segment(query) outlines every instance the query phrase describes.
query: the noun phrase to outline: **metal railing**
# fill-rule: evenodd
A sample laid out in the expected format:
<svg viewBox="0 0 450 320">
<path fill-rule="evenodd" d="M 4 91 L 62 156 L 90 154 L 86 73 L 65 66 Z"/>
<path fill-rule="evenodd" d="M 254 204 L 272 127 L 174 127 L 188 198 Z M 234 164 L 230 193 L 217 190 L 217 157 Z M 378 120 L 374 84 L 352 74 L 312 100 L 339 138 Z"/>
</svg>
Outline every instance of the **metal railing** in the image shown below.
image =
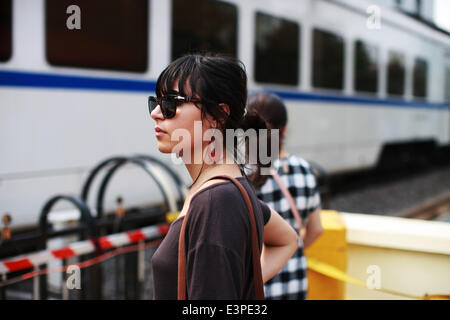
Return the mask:
<svg viewBox="0 0 450 320">
<path fill-rule="evenodd" d="M 0 299 L 152 299 L 151 268 L 150 264 L 151 258 L 168 227 L 168 218 L 179 211 L 187 192 L 186 186 L 176 172 L 159 159 L 146 155 L 111 157 L 102 161 L 91 170 L 82 186 L 80 195 L 55 195 L 46 202 L 41 211 L 37 229 L 21 234 L 15 234 L 10 238 L 0 242 Z M 105 198 L 108 187 L 114 175 L 126 165 L 132 165 L 140 169 L 154 182 L 163 200 L 161 205 L 127 209 L 123 208 L 123 199 L 118 196 L 115 214 L 105 214 Z M 68 223 L 62 227 L 57 228 L 50 222 L 49 215 L 59 202 L 69 202 L 79 213 L 78 224 Z M 311 167 L 318 180 L 318 187 L 324 201 L 328 190 L 327 176 L 325 170 L 316 163 L 311 162 Z M 80 274 L 79 286 L 69 287 L 70 282 L 78 270 Z M 100 180 L 96 195 L 91 195 L 95 179 Z M 60 241 L 60 247 L 51 249 L 48 244 L 53 241 Z M 95 200 L 92 209 L 87 205 L 90 195 Z M 66 237 L 70 237 L 69 241 L 63 242 Z M 70 273 L 73 265 L 75 273 Z"/>
<path fill-rule="evenodd" d="M 14 298 L 19 299 L 131 299 L 152 298 L 150 259 L 163 233 L 159 232 L 151 237 L 146 236 L 145 232 L 152 234 L 166 224 L 166 214 L 177 212 L 184 199 L 187 190 L 181 178 L 168 166 L 160 160 L 147 155 L 136 155 L 128 157 L 124 156 L 111 157 L 101 162 L 91 170 L 82 187 L 80 195 L 55 195 L 45 203 L 41 211 L 38 229 L 5 239 L 0 244 L 0 299 Z M 116 215 L 106 215 L 104 211 L 105 194 L 112 177 L 127 163 L 142 169 L 155 183 L 163 199 L 162 205 L 126 210 L 122 205 L 122 198 L 117 198 Z M 79 224 L 75 225 L 69 224 L 63 228 L 56 229 L 49 221 L 49 214 L 57 203 L 70 202 L 80 214 Z M 70 279 L 69 266 L 74 266 L 81 271 L 81 283 L 76 290 L 69 289 L 67 283 Z M 87 204 L 94 180 L 105 170 L 96 195 L 95 211 L 91 210 Z M 49 241 L 70 236 L 75 249 L 67 246 L 53 250 L 48 248 Z M 57 289 L 50 285 L 48 275 L 60 274 L 60 285 Z M 49 261 L 58 260 L 61 266 L 55 267 L 49 266 Z M 84 248 L 80 254 L 75 254 L 76 248 Z"/>
</svg>

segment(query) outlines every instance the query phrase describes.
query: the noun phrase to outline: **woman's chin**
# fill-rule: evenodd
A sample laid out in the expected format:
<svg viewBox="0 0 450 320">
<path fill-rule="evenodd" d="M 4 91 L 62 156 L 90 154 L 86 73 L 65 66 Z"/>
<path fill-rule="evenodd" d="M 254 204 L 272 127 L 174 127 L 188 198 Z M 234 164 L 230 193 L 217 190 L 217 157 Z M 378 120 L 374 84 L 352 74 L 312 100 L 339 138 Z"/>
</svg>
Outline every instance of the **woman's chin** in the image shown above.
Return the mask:
<svg viewBox="0 0 450 320">
<path fill-rule="evenodd" d="M 160 152 L 165 154 L 172 153 L 172 147 L 170 146 L 165 145 L 167 144 L 162 143 L 158 143 L 157 147 Z"/>
</svg>

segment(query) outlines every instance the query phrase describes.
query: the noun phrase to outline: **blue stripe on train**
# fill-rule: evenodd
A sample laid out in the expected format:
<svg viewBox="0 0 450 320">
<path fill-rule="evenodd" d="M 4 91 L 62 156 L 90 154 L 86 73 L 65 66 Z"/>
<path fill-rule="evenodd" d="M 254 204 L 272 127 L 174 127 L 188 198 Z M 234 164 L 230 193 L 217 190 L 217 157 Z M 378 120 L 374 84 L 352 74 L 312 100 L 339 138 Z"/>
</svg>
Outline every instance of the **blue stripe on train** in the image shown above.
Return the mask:
<svg viewBox="0 0 450 320">
<path fill-rule="evenodd" d="M 155 81 L 148 81 L 128 79 L 120 79 L 96 77 L 90 77 L 74 75 L 61 75 L 15 71 L 0 71 L 0 86 L 23 87 L 51 88 L 72 89 L 95 90 L 127 91 L 136 92 L 150 92 L 154 91 L 156 85 Z M 274 93 L 287 100 L 298 100 L 316 102 L 328 102 L 344 104 L 345 103 L 396 107 L 419 108 L 436 109 L 449 109 L 450 105 L 443 103 L 432 103 L 421 101 L 410 101 L 391 99 L 385 99 L 351 96 L 324 94 L 296 92 L 267 89 L 265 91 Z"/>
<path fill-rule="evenodd" d="M 304 100 L 320 102 L 347 103 L 356 104 L 385 106 L 390 107 L 420 108 L 433 109 L 450 109 L 450 105 L 443 103 L 431 103 L 424 101 L 407 101 L 399 99 L 384 99 L 364 97 L 339 95 L 307 93 L 287 92 L 276 90 L 265 90 L 274 93 L 286 100 Z"/>
<path fill-rule="evenodd" d="M 155 90 L 156 83 L 153 81 L 144 81 L 128 79 L 119 79 L 95 77 L 91 77 L 72 75 L 62 75 L 35 73 L 12 71 L 0 71 L 0 86 L 27 87 L 50 88 L 73 89 L 101 90 L 124 91 L 151 92 Z"/>
</svg>

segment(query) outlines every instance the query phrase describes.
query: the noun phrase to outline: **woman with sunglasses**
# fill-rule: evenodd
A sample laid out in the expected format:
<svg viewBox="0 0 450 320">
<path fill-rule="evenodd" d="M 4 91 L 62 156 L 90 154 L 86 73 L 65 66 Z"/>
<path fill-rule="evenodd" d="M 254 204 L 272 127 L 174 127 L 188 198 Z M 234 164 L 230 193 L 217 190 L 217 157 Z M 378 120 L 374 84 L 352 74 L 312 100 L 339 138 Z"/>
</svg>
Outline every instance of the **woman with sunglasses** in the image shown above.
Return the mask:
<svg viewBox="0 0 450 320">
<path fill-rule="evenodd" d="M 246 114 L 245 109 L 247 97 L 247 77 L 242 63 L 232 58 L 208 55 L 187 55 L 172 62 L 159 76 L 156 86 L 156 97 L 149 97 L 149 106 L 152 118 L 155 122 L 155 132 L 159 151 L 163 153 L 175 153 L 181 158 L 193 181 L 179 217 L 172 223 L 166 236 L 152 258 L 154 299 L 175 299 L 180 298 L 195 299 L 257 299 L 258 267 L 261 263 L 259 276 L 265 283 L 279 271 L 297 249 L 297 236 L 294 230 L 274 211 L 257 199 L 254 191 L 244 173 L 244 167 L 237 164 L 235 152 L 238 148 L 227 148 L 226 130 L 244 129 L 244 123 L 259 123 L 254 114 Z M 180 267 L 184 267 L 185 279 L 179 280 Z M 255 259 L 255 246 L 262 251 Z M 209 136 L 204 134 L 211 131 L 215 133 Z M 200 126 L 201 134 L 195 132 Z M 236 180 L 243 190 L 238 188 Z"/>
</svg>

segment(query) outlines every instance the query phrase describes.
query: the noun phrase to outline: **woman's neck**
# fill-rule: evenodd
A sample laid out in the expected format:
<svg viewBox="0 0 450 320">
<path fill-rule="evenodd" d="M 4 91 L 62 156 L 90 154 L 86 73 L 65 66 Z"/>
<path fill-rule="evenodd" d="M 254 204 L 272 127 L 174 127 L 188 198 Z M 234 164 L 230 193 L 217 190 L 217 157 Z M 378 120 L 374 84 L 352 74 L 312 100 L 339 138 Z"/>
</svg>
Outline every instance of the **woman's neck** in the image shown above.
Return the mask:
<svg viewBox="0 0 450 320">
<path fill-rule="evenodd" d="M 205 181 L 215 176 L 222 175 L 228 175 L 233 177 L 237 177 L 242 176 L 241 170 L 234 160 L 230 163 L 224 161 L 212 164 L 208 164 L 204 162 L 200 164 L 184 164 L 189 173 L 193 182 L 191 188 L 201 185 Z"/>
</svg>

